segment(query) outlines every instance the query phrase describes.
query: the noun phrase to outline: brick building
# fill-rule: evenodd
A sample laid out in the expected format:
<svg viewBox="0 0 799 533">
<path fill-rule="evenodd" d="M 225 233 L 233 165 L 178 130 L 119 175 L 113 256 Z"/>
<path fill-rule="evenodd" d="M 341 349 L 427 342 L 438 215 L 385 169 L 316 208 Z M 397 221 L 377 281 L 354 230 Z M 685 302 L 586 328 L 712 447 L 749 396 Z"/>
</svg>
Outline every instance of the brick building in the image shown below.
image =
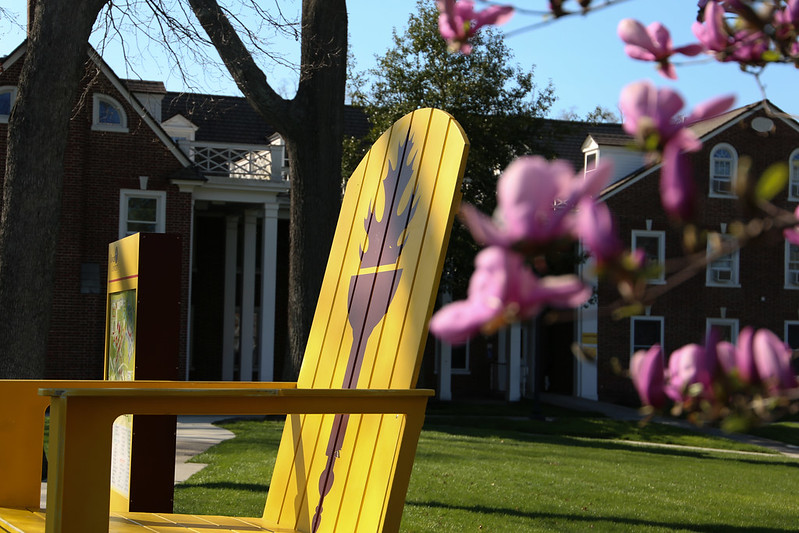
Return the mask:
<svg viewBox="0 0 799 533">
<path fill-rule="evenodd" d="M 103 368 L 108 243 L 138 231 L 178 234 L 182 242 L 179 376 L 188 379 L 271 379 L 279 375 L 285 346 L 287 285 L 289 174 L 282 138 L 254 112 L 242 97 L 168 93 L 161 82 L 120 79 L 95 51 L 90 51 L 70 124 L 64 179 L 60 234 L 57 246 L 57 270 L 46 371 L 49 378 L 102 378 Z M 0 61 L 0 173 L 5 169 L 7 125 L 26 48 L 25 42 Z M 364 115 L 349 108 L 345 114 L 345 131 L 362 136 L 369 128 Z"/>
<path fill-rule="evenodd" d="M 577 326 L 577 339 L 597 352 L 597 365 L 581 362 L 576 371 L 581 387 L 573 393 L 606 401 L 637 404 L 638 400 L 629 380 L 618 373 L 618 368 L 628 369 L 630 353 L 660 342 L 666 354 L 688 343 L 702 343 L 710 326 L 718 328 L 724 337 L 734 342 L 743 327 L 769 328 L 795 348 L 799 348 L 799 248 L 788 244 L 780 235 L 753 244 L 716 260 L 684 283 L 669 288 L 669 275 L 680 268 L 684 248 L 683 229 L 670 223 L 661 208 L 659 190 L 660 166 L 642 166 L 629 171 L 633 156 L 622 147 L 630 141 L 623 135 L 589 135 L 583 146 L 588 169 L 594 160 L 611 159 L 617 163 L 616 179 L 601 195 L 616 217 L 620 234 L 630 247 L 644 249 L 649 257 L 663 265 L 662 274 L 649 282 L 668 289 L 639 315 L 614 321 L 607 309 L 618 297 L 615 288 L 603 283 L 599 285 L 597 305 L 581 311 Z M 799 201 L 799 124 L 767 100 L 743 107 L 691 127 L 703 143 L 703 150 L 689 155 L 698 197 L 696 227 L 727 234 L 734 220 L 749 220 L 734 192 L 739 167 L 750 165 L 752 177 L 759 177 L 772 163 L 783 162 L 790 168 L 790 185 L 772 201 L 779 207 L 793 211 Z M 696 251 L 700 257 L 712 252 L 712 244 L 700 243 Z"/>
</svg>

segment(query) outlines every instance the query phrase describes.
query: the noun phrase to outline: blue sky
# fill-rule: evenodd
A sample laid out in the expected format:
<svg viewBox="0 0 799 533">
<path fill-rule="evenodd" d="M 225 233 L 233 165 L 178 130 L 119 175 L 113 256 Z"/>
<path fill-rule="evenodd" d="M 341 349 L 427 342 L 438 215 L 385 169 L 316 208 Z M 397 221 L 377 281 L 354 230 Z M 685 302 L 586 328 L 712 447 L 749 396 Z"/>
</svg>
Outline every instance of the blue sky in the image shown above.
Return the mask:
<svg viewBox="0 0 799 533">
<path fill-rule="evenodd" d="M 550 115 L 555 117 L 570 109 L 581 116 L 599 105 L 616 111 L 619 92 L 628 82 L 650 78 L 657 86 L 671 86 L 683 94 L 689 108 L 718 94 L 737 94 L 736 105 L 744 105 L 763 98 L 753 77 L 741 73 L 736 65 L 694 60 L 678 68 L 679 81 L 673 82 L 660 77 L 651 64 L 635 61 L 624 55 L 622 44 L 616 35 L 616 26 L 621 18 L 632 17 L 646 24 L 658 19 L 671 30 L 675 46 L 695 41 L 690 29 L 695 13 L 696 0 L 629 0 L 588 16 L 572 16 L 530 31 L 519 31 L 505 40 L 515 54 L 515 61 L 525 69 L 534 65 L 539 86 L 551 81 L 559 98 Z M 350 40 L 358 71 L 374 66 L 374 56 L 384 53 L 391 44 L 392 28 L 403 30 L 409 13 L 417 6 L 415 0 L 348 0 L 350 15 Z M 187 88 L 181 78 L 174 74 L 155 46 L 136 49 L 134 71 L 127 71 L 121 55 L 109 48 L 103 56 L 120 76 L 164 81 L 169 91 L 189 90 L 226 94 L 238 94 L 236 87 L 224 71 L 195 67 L 196 85 Z M 799 114 L 799 103 L 796 90 L 799 72 L 791 66 L 775 65 L 768 68 L 762 77 L 767 97 L 786 112 Z M 270 79 L 278 90 L 290 95 L 296 84 L 296 73 L 291 69 L 264 64 Z M 23 31 L 4 21 L 0 21 L 0 54 L 7 53 L 23 39 Z M 503 29 L 511 32 L 540 21 L 540 16 L 518 13 Z M 298 57 L 299 45 L 292 39 L 276 40 L 273 45 L 290 59 Z M 19 22 L 24 23 L 25 0 L 4 0 L 4 7 L 19 14 Z M 540 10 L 547 5 L 547 0 L 516 0 L 517 6 Z M 288 13 L 299 12 L 299 0 L 280 0 L 281 7 Z"/>
</svg>

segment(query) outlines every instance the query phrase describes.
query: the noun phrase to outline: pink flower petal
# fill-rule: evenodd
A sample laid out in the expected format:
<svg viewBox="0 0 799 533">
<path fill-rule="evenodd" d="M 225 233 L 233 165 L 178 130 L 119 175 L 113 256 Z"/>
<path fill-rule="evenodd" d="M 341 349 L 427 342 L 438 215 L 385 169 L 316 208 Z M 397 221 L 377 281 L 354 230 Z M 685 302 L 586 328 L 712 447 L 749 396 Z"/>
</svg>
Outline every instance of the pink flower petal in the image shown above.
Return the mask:
<svg viewBox="0 0 799 533">
<path fill-rule="evenodd" d="M 646 351 L 638 351 L 632 356 L 630 364 L 630 372 L 633 383 L 643 403 L 660 409 L 665 403 L 666 399 L 664 385 L 664 369 L 662 353 L 660 346 L 656 344 Z"/>
</svg>

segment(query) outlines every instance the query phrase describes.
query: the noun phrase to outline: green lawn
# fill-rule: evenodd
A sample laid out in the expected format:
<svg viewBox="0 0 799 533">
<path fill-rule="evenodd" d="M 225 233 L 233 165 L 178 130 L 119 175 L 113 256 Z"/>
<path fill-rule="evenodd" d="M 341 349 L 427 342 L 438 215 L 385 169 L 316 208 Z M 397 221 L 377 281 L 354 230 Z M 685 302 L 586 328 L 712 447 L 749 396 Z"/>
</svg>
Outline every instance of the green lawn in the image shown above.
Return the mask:
<svg viewBox="0 0 799 533">
<path fill-rule="evenodd" d="M 448 406 L 431 408 L 420 442 L 402 523 L 402 532 L 478 531 L 515 532 L 540 531 L 642 531 L 761 532 L 796 531 L 799 518 L 796 483 L 799 478 L 799 462 L 768 454 L 752 454 L 753 447 L 655 424 L 642 429 L 637 424 L 559 410 L 545 412 L 551 422 L 528 420 L 524 408 L 490 408 Z M 223 424 L 238 436 L 195 458 L 209 466 L 175 489 L 175 512 L 260 515 L 281 429 L 280 422 L 234 421 Z M 639 440 L 718 449 L 720 451 L 667 447 L 644 447 L 630 441 Z M 750 450 L 748 454 L 729 450 Z"/>
</svg>

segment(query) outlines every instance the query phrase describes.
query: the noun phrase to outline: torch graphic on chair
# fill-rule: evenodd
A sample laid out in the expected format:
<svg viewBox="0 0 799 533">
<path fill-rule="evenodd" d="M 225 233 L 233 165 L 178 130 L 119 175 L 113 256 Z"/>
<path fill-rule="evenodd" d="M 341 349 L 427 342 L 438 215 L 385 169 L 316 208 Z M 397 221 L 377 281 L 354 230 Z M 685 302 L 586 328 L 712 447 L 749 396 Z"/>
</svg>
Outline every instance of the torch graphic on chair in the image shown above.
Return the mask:
<svg viewBox="0 0 799 533">
<path fill-rule="evenodd" d="M 374 329 L 386 314 L 396 292 L 402 272 L 398 265 L 400 252 L 407 238 L 406 229 L 416 210 L 416 189 L 409 191 L 407 201 L 402 200 L 414 174 L 413 169 L 415 156 L 406 162 L 414 150 L 412 139 L 407 139 L 399 147 L 396 169 L 390 163 L 387 175 L 382 181 L 384 193 L 384 207 L 382 216 L 379 220 L 375 208 L 370 204 L 369 214 L 364 221 L 367 238 L 366 246 L 362 246 L 360 251 L 361 259 L 359 272 L 351 277 L 348 296 L 348 320 L 353 332 L 353 340 L 342 388 L 356 388 L 368 340 Z M 321 522 L 322 505 L 333 484 L 335 463 L 342 448 L 349 419 L 349 414 L 337 414 L 334 419 L 326 452 L 327 461 L 319 481 L 320 498 L 312 522 L 312 531 L 316 532 Z"/>
</svg>

